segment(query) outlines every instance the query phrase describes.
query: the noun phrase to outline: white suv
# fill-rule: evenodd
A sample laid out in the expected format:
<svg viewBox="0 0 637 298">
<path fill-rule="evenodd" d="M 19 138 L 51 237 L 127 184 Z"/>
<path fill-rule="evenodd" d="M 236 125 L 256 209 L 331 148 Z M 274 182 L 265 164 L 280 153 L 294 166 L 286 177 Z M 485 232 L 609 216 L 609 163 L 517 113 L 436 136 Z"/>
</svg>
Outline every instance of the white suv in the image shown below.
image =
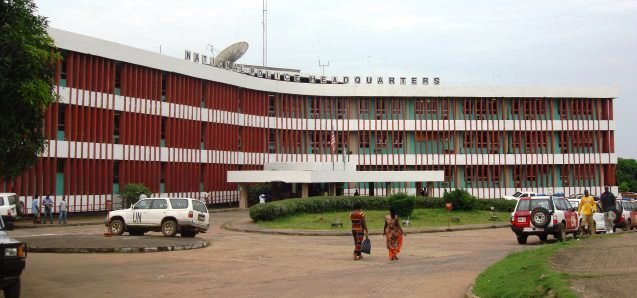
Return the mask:
<svg viewBox="0 0 637 298">
<path fill-rule="evenodd" d="M 7 226 L 12 226 L 15 220 L 18 215 L 18 211 L 22 211 L 23 210 L 18 210 L 17 206 L 19 205 L 18 199 L 15 193 L 0 193 L 0 215 Z"/>
<path fill-rule="evenodd" d="M 147 198 L 139 201 L 130 208 L 126 209 L 108 212 L 106 224 L 112 234 L 119 235 L 126 231 L 131 235 L 142 235 L 146 232 L 151 231 L 161 231 L 165 237 L 173 237 L 179 232 L 182 237 L 193 237 L 200 232 L 206 232 L 209 227 L 209 213 L 204 203 L 195 199 L 185 198 Z"/>
<path fill-rule="evenodd" d="M 525 244 L 529 235 L 538 235 L 541 241 L 547 241 L 548 235 L 552 235 L 560 241 L 565 240 L 567 233 L 572 233 L 575 238 L 579 230 L 579 219 L 576 211 L 567 200 L 562 197 L 539 196 L 533 197 L 521 197 L 518 201 L 514 211 L 511 215 L 511 227 L 517 238 L 518 244 Z"/>
<path fill-rule="evenodd" d="M 512 195 L 505 196 L 502 198 L 509 200 L 518 200 L 519 198 L 526 197 L 533 197 L 537 196 L 537 193 L 533 192 L 516 192 L 516 193 Z"/>
</svg>

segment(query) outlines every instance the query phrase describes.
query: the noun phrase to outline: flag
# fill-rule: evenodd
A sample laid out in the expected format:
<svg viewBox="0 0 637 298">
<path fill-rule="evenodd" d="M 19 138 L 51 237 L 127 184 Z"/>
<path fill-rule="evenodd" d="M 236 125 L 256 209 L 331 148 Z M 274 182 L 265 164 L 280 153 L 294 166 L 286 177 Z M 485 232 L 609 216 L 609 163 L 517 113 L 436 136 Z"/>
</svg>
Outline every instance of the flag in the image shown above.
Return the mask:
<svg viewBox="0 0 637 298">
<path fill-rule="evenodd" d="M 332 154 L 334 154 L 336 145 L 336 138 L 334 132 L 335 131 L 332 131 L 331 136 L 331 140 L 330 142 L 331 146 Z"/>
</svg>

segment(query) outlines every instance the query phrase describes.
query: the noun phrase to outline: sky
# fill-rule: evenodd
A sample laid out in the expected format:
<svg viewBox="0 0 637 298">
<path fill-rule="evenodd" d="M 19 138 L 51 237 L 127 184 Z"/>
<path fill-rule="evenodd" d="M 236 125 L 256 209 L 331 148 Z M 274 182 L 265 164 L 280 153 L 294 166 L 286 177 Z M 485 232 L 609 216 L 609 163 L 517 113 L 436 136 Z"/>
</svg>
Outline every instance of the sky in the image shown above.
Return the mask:
<svg viewBox="0 0 637 298">
<path fill-rule="evenodd" d="M 305 73 L 320 75 L 319 59 L 325 66 L 325 75 L 398 76 L 440 76 L 442 85 L 455 86 L 616 86 L 620 93 L 614 104 L 616 153 L 620 157 L 637 159 L 637 141 L 633 129 L 637 127 L 631 120 L 637 111 L 637 0 L 546 0 L 524 1 L 513 0 L 377 1 L 332 0 L 312 1 L 270 0 L 268 4 L 268 66 L 300 69 Z M 156 52 L 183 59 L 185 49 L 203 53 L 210 53 L 208 45 L 212 45 L 216 53 L 234 42 L 245 41 L 251 45 L 239 63 L 262 65 L 262 0 L 201 1 L 143 0 L 78 1 L 74 0 L 35 0 L 40 14 L 48 17 L 52 27 L 58 28 Z"/>
</svg>

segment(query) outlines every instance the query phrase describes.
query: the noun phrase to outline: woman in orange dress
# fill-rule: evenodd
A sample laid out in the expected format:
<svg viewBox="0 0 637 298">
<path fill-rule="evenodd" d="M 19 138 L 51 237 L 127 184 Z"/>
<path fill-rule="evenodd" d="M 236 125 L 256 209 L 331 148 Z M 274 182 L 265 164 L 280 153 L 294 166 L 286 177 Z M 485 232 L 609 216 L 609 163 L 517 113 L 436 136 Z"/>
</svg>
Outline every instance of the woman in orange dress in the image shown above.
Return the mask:
<svg viewBox="0 0 637 298">
<path fill-rule="evenodd" d="M 394 209 L 390 209 L 390 214 L 385 216 L 385 221 L 384 232 L 383 234 L 386 238 L 387 248 L 389 252 L 389 259 L 393 261 L 394 260 L 399 260 L 397 255 L 400 251 L 402 246 L 403 238 L 404 233 L 400 225 L 400 220 Z"/>
<path fill-rule="evenodd" d="M 367 227 L 365 219 L 365 213 L 361 209 L 361 202 L 355 202 L 353 206 L 354 210 L 350 213 L 350 217 L 352 224 L 352 233 L 354 240 L 355 247 L 353 255 L 353 260 L 358 260 L 362 259 L 361 250 L 361 244 L 365 235 L 369 234 L 368 233 Z"/>
</svg>

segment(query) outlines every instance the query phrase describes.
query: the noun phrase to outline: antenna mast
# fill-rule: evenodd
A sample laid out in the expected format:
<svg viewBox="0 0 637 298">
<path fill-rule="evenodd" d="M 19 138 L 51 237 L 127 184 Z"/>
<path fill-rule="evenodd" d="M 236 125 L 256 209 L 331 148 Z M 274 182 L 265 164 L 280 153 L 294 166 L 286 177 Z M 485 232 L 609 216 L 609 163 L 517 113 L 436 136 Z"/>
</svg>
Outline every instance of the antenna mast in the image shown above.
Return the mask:
<svg viewBox="0 0 637 298">
<path fill-rule="evenodd" d="M 326 75 L 325 74 L 325 67 L 330 65 L 330 63 L 328 60 L 327 64 L 321 64 L 320 58 L 319 60 L 319 66 L 322 70 L 322 76 Z"/>
<path fill-rule="evenodd" d="M 263 0 L 263 17 L 262 21 L 263 29 L 263 67 L 267 66 L 267 29 L 268 18 L 267 13 L 267 0 Z"/>
</svg>

